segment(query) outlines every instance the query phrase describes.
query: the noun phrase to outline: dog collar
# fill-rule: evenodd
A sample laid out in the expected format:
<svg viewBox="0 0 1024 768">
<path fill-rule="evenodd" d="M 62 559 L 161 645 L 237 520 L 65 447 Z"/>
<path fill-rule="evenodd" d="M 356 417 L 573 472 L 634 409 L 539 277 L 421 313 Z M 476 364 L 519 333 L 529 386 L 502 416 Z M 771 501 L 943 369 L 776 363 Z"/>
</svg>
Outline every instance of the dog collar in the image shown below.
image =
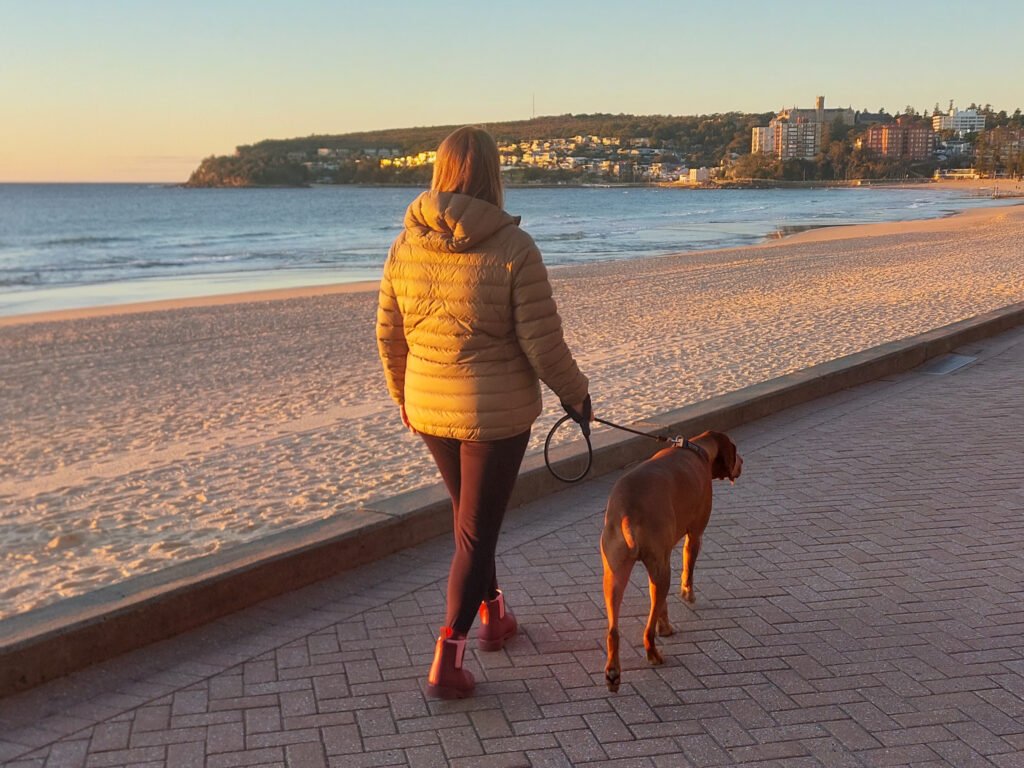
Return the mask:
<svg viewBox="0 0 1024 768">
<path fill-rule="evenodd" d="M 710 462 L 710 458 L 706 450 L 701 446 L 688 440 L 686 437 L 678 436 L 671 439 L 671 442 L 675 447 L 689 449 L 693 451 L 704 460 Z"/>
</svg>

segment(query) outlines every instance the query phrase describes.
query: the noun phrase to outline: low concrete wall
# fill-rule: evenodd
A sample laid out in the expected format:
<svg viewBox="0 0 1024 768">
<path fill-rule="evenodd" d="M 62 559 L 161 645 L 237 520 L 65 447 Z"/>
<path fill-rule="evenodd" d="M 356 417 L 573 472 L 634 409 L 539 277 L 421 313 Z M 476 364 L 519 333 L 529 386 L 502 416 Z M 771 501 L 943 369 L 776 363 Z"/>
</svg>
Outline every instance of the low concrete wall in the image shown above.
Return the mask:
<svg viewBox="0 0 1024 768">
<path fill-rule="evenodd" d="M 287 530 L 209 557 L 193 560 L 0 621 L 0 696 L 23 690 L 89 665 L 188 630 L 266 599 L 279 595 L 415 545 L 450 530 L 451 516 L 449 501 L 442 485 L 436 485 L 371 503 L 358 512 L 340 512 L 334 518 Z M 707 429 L 726 430 L 817 398 L 915 367 L 932 358 L 1024 323 L 1024 302 L 910 338 L 880 346 L 660 415 L 634 427 L 655 435 L 695 434 Z M 650 438 L 615 432 L 595 436 L 591 478 L 611 472 L 652 455 L 661 446 Z M 566 487 L 546 470 L 542 455 L 526 459 L 511 504 L 516 507 Z M 552 450 L 553 463 L 561 476 L 579 474 L 585 460 L 577 444 Z"/>
</svg>

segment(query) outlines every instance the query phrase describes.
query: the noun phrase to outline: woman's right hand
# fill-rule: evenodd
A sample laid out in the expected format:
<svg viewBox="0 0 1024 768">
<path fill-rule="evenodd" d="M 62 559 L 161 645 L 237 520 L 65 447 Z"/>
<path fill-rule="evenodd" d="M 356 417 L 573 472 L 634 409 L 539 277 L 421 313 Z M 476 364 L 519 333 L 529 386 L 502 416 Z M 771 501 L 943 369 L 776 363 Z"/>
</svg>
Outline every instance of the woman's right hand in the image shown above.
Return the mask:
<svg viewBox="0 0 1024 768">
<path fill-rule="evenodd" d="M 574 421 L 580 425 L 584 435 L 589 436 L 590 432 L 590 422 L 594 420 L 594 416 L 589 393 L 582 402 L 572 404 L 561 402 L 563 408 Z"/>
<path fill-rule="evenodd" d="M 569 404 L 569 407 L 578 415 L 582 418 L 586 418 L 589 422 L 594 420 L 592 408 L 588 408 L 589 402 L 589 397 L 588 400 L 582 401 L 578 403 Z"/>
</svg>

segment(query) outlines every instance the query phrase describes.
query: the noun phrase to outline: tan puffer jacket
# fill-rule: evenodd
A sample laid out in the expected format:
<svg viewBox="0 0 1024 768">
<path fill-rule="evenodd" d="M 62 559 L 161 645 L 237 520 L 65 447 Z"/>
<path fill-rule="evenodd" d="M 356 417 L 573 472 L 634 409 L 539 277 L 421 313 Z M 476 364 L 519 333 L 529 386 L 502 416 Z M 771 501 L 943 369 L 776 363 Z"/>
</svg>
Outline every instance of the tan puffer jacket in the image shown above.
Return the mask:
<svg viewBox="0 0 1024 768">
<path fill-rule="evenodd" d="M 539 378 L 563 401 L 579 404 L 588 393 L 588 381 L 577 366 L 565 342 L 545 266 L 533 239 L 518 226 L 518 219 L 484 200 L 456 193 L 425 192 L 406 210 L 405 229 L 396 239 L 389 252 L 381 282 L 377 318 L 377 341 L 391 397 L 405 408 L 411 426 L 421 433 L 472 441 L 498 440 L 526 432 L 542 410 Z"/>
</svg>

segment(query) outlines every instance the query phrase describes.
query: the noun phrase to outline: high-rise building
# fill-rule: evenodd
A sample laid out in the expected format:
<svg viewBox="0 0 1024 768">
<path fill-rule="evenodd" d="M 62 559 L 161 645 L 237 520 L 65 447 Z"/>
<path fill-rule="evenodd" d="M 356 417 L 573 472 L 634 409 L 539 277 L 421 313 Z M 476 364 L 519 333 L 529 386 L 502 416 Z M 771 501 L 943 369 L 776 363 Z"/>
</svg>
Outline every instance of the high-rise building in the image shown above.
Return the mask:
<svg viewBox="0 0 1024 768">
<path fill-rule="evenodd" d="M 774 154 L 782 160 L 793 159 L 811 159 L 818 153 L 821 143 L 822 124 L 808 121 L 802 117 L 795 121 L 784 119 L 777 119 L 772 121 L 774 130 Z"/>
<path fill-rule="evenodd" d="M 818 96 L 815 100 L 815 109 L 784 109 L 777 113 L 767 126 L 754 128 L 752 132 L 751 152 L 772 153 L 782 160 L 793 159 L 811 159 L 821 151 L 825 126 L 839 120 L 845 125 L 852 126 L 855 121 L 855 112 L 851 109 L 825 109 L 825 96 Z"/>
<path fill-rule="evenodd" d="M 774 142 L 775 125 L 755 127 L 752 130 L 752 153 L 771 153 L 775 151 Z"/>
</svg>

